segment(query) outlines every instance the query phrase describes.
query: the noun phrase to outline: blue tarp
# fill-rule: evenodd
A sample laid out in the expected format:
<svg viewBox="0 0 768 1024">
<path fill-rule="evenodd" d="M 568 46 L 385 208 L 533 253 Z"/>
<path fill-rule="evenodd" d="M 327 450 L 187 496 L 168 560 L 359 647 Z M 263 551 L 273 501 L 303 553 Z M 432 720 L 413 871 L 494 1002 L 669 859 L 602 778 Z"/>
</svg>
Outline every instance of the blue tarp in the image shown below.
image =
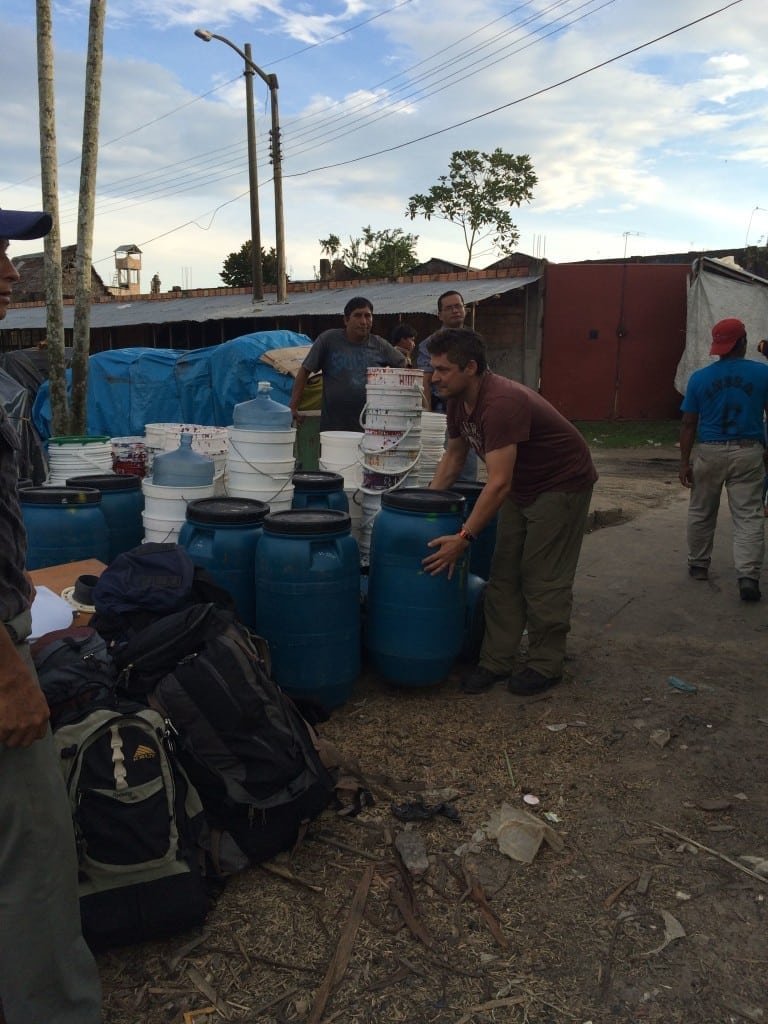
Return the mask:
<svg viewBox="0 0 768 1024">
<path fill-rule="evenodd" d="M 288 405 L 294 378 L 278 372 L 259 359 L 267 351 L 312 344 L 308 336 L 285 330 L 244 335 L 217 346 L 191 351 L 163 349 L 127 348 L 95 354 L 89 358 L 87 401 L 87 431 L 88 435 L 130 436 L 143 434 L 147 423 L 193 423 L 212 426 L 231 425 L 234 405 L 255 397 L 259 382 L 268 381 L 272 386 L 271 398 Z M 48 380 L 40 386 L 32 411 L 33 421 L 44 440 L 51 436 L 51 413 Z"/>
</svg>

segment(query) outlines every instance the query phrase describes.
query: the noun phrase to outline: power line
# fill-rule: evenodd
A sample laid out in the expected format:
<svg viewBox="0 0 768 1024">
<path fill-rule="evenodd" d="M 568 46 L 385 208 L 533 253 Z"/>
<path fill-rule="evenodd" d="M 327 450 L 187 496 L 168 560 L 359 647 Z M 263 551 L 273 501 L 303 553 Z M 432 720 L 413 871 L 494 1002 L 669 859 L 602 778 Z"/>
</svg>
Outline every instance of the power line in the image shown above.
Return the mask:
<svg viewBox="0 0 768 1024">
<path fill-rule="evenodd" d="M 709 13 L 612 57 L 550 85 L 461 121 L 399 144 L 366 154 L 362 156 L 286 175 L 283 177 L 299 177 L 360 162 L 405 148 L 475 122 L 570 83 L 626 57 L 673 36 L 743 2 L 743 0 L 731 0 L 731 2 Z"/>
</svg>

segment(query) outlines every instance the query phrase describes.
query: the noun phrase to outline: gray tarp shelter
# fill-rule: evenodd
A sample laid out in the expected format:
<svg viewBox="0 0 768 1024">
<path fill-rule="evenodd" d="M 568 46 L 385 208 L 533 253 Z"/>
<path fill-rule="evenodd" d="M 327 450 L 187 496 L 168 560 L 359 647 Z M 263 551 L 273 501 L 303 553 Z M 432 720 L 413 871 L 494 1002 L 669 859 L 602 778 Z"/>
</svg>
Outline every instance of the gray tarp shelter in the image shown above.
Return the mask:
<svg viewBox="0 0 768 1024">
<path fill-rule="evenodd" d="M 684 395 L 689 377 L 694 371 L 711 363 L 717 358 L 709 355 L 712 328 L 718 320 L 728 317 L 735 317 L 743 321 L 747 329 L 748 343 L 746 357 L 763 362 L 764 358 L 757 350 L 758 341 L 768 336 L 768 280 L 757 277 L 731 264 L 703 256 L 693 264 L 693 271 L 688 291 L 686 333 L 686 346 L 677 368 L 674 384 L 679 393 Z"/>
</svg>

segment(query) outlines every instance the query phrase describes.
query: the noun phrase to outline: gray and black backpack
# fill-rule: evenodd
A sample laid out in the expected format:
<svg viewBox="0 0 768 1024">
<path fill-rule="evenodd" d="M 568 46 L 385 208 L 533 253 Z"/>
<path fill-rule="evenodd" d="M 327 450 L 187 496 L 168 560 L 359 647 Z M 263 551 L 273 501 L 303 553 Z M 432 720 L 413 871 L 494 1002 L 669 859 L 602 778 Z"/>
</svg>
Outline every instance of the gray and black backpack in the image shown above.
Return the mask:
<svg viewBox="0 0 768 1024">
<path fill-rule="evenodd" d="M 114 688 L 115 674 L 103 640 L 91 628 L 85 627 L 42 637 L 32 648 L 41 686 L 49 702 L 54 739 L 69 798 L 78 856 L 80 905 L 84 936 L 93 950 L 167 936 L 204 922 L 209 904 L 201 870 L 206 826 L 200 798 L 173 754 L 166 723 L 160 714 L 136 701 L 120 696 Z"/>
</svg>

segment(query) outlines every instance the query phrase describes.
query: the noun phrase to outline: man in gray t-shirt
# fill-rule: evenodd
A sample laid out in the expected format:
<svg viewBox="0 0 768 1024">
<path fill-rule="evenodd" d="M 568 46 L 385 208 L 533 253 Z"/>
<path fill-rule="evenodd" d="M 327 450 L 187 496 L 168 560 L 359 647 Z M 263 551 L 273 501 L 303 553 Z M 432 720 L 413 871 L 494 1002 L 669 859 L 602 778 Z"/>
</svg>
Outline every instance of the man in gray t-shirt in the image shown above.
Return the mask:
<svg viewBox="0 0 768 1024">
<path fill-rule="evenodd" d="M 404 365 L 405 357 L 386 340 L 371 333 L 373 308 L 369 300 L 358 296 L 349 300 L 344 309 L 344 327 L 327 330 L 318 336 L 298 371 L 291 396 L 290 406 L 295 420 L 300 419 L 299 407 L 307 380 L 312 373 L 322 371 L 323 388 L 320 430 L 362 431 L 360 418 L 366 399 L 366 380 L 368 367 L 377 366 L 399 367 Z"/>
</svg>

